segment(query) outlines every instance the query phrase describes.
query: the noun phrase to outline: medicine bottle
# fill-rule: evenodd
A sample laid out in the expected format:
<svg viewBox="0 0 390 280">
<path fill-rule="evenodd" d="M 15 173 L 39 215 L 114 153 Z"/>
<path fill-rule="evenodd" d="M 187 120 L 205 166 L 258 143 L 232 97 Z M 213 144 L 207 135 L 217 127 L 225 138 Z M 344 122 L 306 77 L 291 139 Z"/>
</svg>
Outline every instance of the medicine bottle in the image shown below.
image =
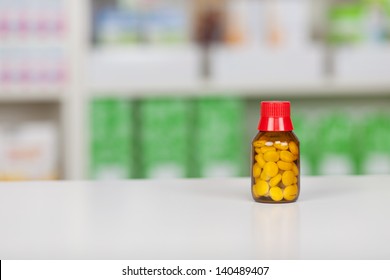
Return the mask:
<svg viewBox="0 0 390 280">
<path fill-rule="evenodd" d="M 299 140 L 293 132 L 293 126 L 290 115 L 290 102 L 284 101 L 269 101 L 265 102 L 261 102 L 261 114 L 258 129 L 259 131 L 252 142 L 251 175 L 251 182 L 252 196 L 256 202 L 271 203 L 288 203 L 295 202 L 298 198 L 300 191 L 300 151 Z"/>
</svg>

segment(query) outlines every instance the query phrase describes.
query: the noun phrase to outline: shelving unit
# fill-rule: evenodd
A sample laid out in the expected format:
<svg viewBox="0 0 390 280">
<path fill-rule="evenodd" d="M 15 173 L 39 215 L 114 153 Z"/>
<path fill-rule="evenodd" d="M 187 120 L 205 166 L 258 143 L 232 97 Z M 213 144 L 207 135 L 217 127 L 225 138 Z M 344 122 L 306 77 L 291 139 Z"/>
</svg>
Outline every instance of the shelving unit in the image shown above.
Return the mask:
<svg viewBox="0 0 390 280">
<path fill-rule="evenodd" d="M 141 86 L 125 85 L 113 85 L 109 83 L 103 86 L 90 85 L 88 94 L 89 98 L 98 97 L 124 97 L 131 98 L 154 97 L 176 97 L 185 98 L 209 96 L 210 94 L 215 97 L 222 96 L 237 96 L 250 99 L 259 98 L 263 96 L 279 98 L 282 97 L 315 98 L 348 97 L 367 97 L 367 93 L 372 97 L 381 97 L 386 99 L 390 97 L 390 82 L 379 85 L 376 83 L 367 83 L 359 85 L 342 83 L 342 82 L 328 80 L 316 83 L 310 83 L 290 86 L 281 84 L 267 85 L 241 85 L 237 84 L 233 85 L 215 85 L 211 82 L 205 81 L 190 85 L 180 85 L 154 84 Z"/>
<path fill-rule="evenodd" d="M 65 23 L 66 35 L 64 35 L 62 44 L 67 58 L 67 76 L 65 82 L 60 85 L 35 85 L 27 84 L 23 85 L 15 84 L 0 84 L 0 106 L 5 108 L 2 119 L 8 122 L 16 121 L 28 121 L 36 119 L 53 123 L 57 126 L 58 138 L 57 144 L 59 159 L 59 167 L 58 174 L 60 179 L 80 179 L 84 177 L 84 168 L 83 163 L 85 148 L 83 145 L 83 131 L 85 122 L 83 118 L 84 105 L 83 101 L 86 94 L 82 86 L 84 78 L 83 69 L 83 58 L 85 57 L 87 44 L 85 37 L 87 33 L 86 24 L 88 21 L 85 17 L 88 12 L 88 5 L 86 1 L 70 0 L 66 0 L 64 4 Z M 40 117 L 36 118 L 38 112 Z"/>
<path fill-rule="evenodd" d="M 359 108 L 359 111 L 372 114 L 378 108 L 384 112 L 390 105 L 390 83 L 384 74 L 390 67 L 388 52 L 390 48 L 386 45 L 380 46 L 360 46 L 344 48 L 327 46 L 322 40 L 303 45 L 305 39 L 299 38 L 296 45 L 291 45 L 286 48 L 275 48 L 249 44 L 226 46 L 222 44 L 213 44 L 207 49 L 191 43 L 186 43 L 176 46 L 136 44 L 96 47 L 90 52 L 87 82 L 89 101 L 101 98 L 115 98 L 121 102 L 132 101 L 175 99 L 195 101 L 207 97 L 216 97 L 220 100 L 237 97 L 245 103 L 246 134 L 244 138 L 249 142 L 258 119 L 258 102 L 265 99 L 288 99 L 293 102 L 296 113 L 312 117 L 323 117 L 319 114 L 330 108 L 335 111 L 345 112 L 355 117 L 354 107 Z M 315 18 L 318 35 L 327 31 L 322 26 L 326 20 Z M 245 1 L 236 1 L 233 6 L 239 9 L 239 13 L 243 12 L 241 4 Z M 367 68 L 367 63 L 381 69 L 382 75 L 375 75 L 377 68 Z M 240 13 L 238 18 L 246 22 Z"/>
<path fill-rule="evenodd" d="M 367 48 L 358 49 L 350 55 L 359 58 L 360 54 L 365 53 L 363 58 L 355 60 L 352 68 L 365 67 L 365 61 L 370 61 L 370 56 L 374 55 L 371 61 L 381 63 L 380 80 L 373 76 L 369 79 L 357 79 L 347 75 L 350 69 L 333 63 L 336 56 L 343 55 L 343 51 L 332 51 L 331 59 L 334 73 L 343 73 L 343 75 L 329 75 L 326 71 L 329 57 L 326 49 L 317 49 L 319 68 L 315 70 L 316 79 L 303 79 L 286 81 L 285 79 L 275 80 L 253 79 L 249 81 L 241 78 L 220 80 L 214 78 L 213 73 L 205 78 L 202 72 L 204 60 L 204 50 L 191 44 L 175 47 L 106 47 L 93 47 L 90 41 L 92 30 L 92 16 L 91 1 L 66 0 L 68 28 L 65 46 L 68 59 L 68 78 L 64 86 L 59 88 L 29 88 L 0 86 L 0 107 L 12 104 L 12 108 L 28 116 L 24 108 L 42 103 L 46 109 L 56 108 L 58 117 L 54 118 L 48 113 L 48 120 L 54 120 L 60 131 L 61 140 L 59 144 L 61 157 L 61 179 L 87 179 L 89 160 L 89 105 L 92 100 L 102 97 L 115 97 L 131 100 L 159 97 L 195 98 L 209 96 L 222 97 L 229 96 L 240 97 L 248 104 L 257 104 L 248 106 L 248 116 L 250 125 L 256 122 L 259 101 L 265 99 L 277 99 L 281 98 L 292 99 L 301 108 L 300 104 L 314 104 L 316 109 L 322 104 L 330 106 L 339 102 L 353 106 L 359 106 L 363 103 L 373 111 L 379 103 L 390 108 L 390 80 L 385 75 L 390 68 L 390 47 L 386 46 L 381 54 Z M 348 64 L 348 53 L 345 60 L 336 58 L 341 63 Z M 364 75 L 365 71 L 354 71 L 360 75 Z M 240 59 L 239 48 L 235 59 Z M 213 57 L 209 57 L 206 63 L 210 64 Z M 246 61 L 251 61 L 251 57 L 246 57 Z"/>
<path fill-rule="evenodd" d="M 61 91 L 51 90 L 46 90 L 24 89 L 10 89 L 4 90 L 0 89 L 1 94 L 0 95 L 0 102 L 12 102 L 16 103 L 35 102 L 62 102 L 63 98 Z"/>
</svg>

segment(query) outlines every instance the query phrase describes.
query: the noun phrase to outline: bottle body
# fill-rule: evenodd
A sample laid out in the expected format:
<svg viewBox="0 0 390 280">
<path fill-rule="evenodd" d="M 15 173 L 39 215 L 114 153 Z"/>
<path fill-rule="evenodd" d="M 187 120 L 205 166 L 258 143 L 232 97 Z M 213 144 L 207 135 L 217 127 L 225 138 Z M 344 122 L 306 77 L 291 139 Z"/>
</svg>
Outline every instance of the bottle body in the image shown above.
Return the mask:
<svg viewBox="0 0 390 280">
<path fill-rule="evenodd" d="M 252 141 L 251 174 L 252 197 L 256 202 L 271 203 L 288 203 L 295 202 L 298 198 L 300 191 L 300 144 L 298 139 L 292 131 L 259 131 Z"/>
</svg>

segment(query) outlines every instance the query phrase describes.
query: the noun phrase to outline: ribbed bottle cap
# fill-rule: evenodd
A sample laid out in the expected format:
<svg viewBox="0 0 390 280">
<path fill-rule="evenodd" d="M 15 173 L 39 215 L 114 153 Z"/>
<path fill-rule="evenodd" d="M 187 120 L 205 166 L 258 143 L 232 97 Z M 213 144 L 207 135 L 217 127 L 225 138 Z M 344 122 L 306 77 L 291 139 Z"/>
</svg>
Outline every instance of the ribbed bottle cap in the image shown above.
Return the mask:
<svg viewBox="0 0 390 280">
<path fill-rule="evenodd" d="M 261 103 L 261 115 L 258 128 L 261 131 L 293 131 L 293 126 L 290 115 L 290 102 L 286 101 L 265 101 Z"/>
</svg>

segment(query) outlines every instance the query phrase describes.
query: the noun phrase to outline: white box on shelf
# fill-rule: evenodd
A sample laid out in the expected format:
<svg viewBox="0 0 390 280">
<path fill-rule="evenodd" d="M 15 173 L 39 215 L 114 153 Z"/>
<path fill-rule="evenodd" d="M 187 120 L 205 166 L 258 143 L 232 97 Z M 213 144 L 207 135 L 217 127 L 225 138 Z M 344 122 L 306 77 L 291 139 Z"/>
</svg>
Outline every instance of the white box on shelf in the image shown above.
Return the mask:
<svg viewBox="0 0 390 280">
<path fill-rule="evenodd" d="M 91 90 L 96 91 L 114 91 L 161 90 L 165 88 L 172 89 L 183 87 L 190 87 L 199 84 L 200 79 L 201 59 L 201 50 L 197 47 L 193 46 L 157 47 L 137 46 L 139 47 L 113 48 L 99 48 L 94 50 L 89 58 L 88 68 L 89 78 L 88 83 Z"/>
<path fill-rule="evenodd" d="M 361 46 L 349 47 L 340 47 L 334 50 L 333 56 L 334 68 L 334 81 L 342 85 L 344 84 L 357 86 L 362 85 L 371 85 L 377 87 L 386 87 L 390 86 L 390 45 L 365 46 Z"/>
<path fill-rule="evenodd" d="M 57 133 L 56 124 L 49 122 L 28 122 L 20 124 L 4 125 L 1 128 L 0 135 L 1 139 L 0 162 L 1 174 L 5 180 L 40 180 L 57 179 L 59 174 L 58 169 L 58 154 Z"/>
<path fill-rule="evenodd" d="M 211 62 L 210 66 L 212 83 L 217 86 L 237 86 L 241 85 L 257 87 L 273 87 L 298 86 L 308 86 L 317 84 L 322 81 L 323 75 L 323 52 L 321 48 L 313 45 L 302 48 L 268 48 L 264 47 L 246 48 L 237 48 L 217 47 L 212 50 L 211 55 Z"/>
</svg>

